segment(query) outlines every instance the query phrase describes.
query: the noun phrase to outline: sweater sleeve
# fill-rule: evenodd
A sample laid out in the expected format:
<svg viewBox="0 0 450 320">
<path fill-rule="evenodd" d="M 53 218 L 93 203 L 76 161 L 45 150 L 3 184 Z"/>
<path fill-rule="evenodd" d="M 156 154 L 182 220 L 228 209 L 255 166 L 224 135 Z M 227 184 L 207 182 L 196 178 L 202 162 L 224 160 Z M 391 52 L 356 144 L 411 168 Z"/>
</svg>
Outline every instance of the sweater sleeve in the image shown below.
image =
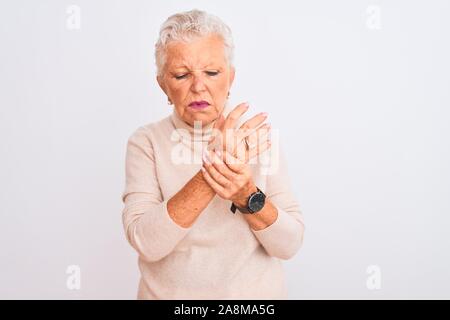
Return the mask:
<svg viewBox="0 0 450 320">
<path fill-rule="evenodd" d="M 278 165 L 276 170 L 272 173 L 267 175 L 265 195 L 277 209 L 278 215 L 275 221 L 263 230 L 252 230 L 256 237 L 269 255 L 286 260 L 292 258 L 298 251 L 302 245 L 305 228 L 304 218 L 294 194 L 291 189 L 291 184 L 288 173 L 287 163 L 280 146 L 278 151 Z"/>
<path fill-rule="evenodd" d="M 163 199 L 156 174 L 155 158 L 153 148 L 150 140 L 146 135 L 144 127 L 140 127 L 129 137 L 127 145 L 125 164 L 125 170 L 126 176 L 125 189 L 122 194 L 122 201 L 124 204 L 124 208 L 122 212 L 122 221 L 127 240 L 143 259 L 150 262 L 157 261 L 167 256 L 188 232 L 192 227 L 185 228 L 177 224 L 169 215 L 167 208 L 167 203 L 169 199 Z"/>
</svg>

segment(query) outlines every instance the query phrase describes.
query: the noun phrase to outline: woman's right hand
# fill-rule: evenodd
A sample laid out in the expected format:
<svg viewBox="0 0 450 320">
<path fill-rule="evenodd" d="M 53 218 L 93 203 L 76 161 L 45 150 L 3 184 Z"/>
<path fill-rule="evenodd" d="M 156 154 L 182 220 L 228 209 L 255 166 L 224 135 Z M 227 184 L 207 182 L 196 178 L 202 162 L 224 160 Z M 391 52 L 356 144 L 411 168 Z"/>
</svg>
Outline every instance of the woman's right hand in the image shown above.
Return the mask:
<svg viewBox="0 0 450 320">
<path fill-rule="evenodd" d="M 208 149 L 220 150 L 227 151 L 240 160 L 246 163 L 253 158 L 270 148 L 271 142 L 268 136 L 270 129 L 270 125 L 264 122 L 267 118 L 267 113 L 259 113 L 243 123 L 238 129 L 236 125 L 241 116 L 247 111 L 249 107 L 247 103 L 241 103 L 230 112 L 226 118 L 221 114 L 215 123 L 213 129 L 213 133 L 208 145 Z M 247 139 L 249 146 L 248 150 L 244 139 Z"/>
</svg>

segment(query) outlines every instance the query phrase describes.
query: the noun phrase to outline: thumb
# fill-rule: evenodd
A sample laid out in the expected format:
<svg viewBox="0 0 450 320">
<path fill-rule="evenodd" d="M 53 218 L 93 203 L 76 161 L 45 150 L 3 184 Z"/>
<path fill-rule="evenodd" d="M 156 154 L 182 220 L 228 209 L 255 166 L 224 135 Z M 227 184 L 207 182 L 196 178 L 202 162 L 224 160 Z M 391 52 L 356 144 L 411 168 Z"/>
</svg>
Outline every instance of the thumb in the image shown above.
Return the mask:
<svg viewBox="0 0 450 320">
<path fill-rule="evenodd" d="M 220 113 L 220 114 L 216 120 L 216 121 L 213 127 L 215 129 L 221 130 L 223 126 L 225 119 L 222 113 Z"/>
<path fill-rule="evenodd" d="M 213 140 L 215 140 L 217 131 L 221 131 L 222 128 L 224 123 L 224 118 L 222 114 L 222 112 L 215 121 L 215 122 L 212 129 L 212 134 L 208 142 L 211 143 L 212 143 Z"/>
</svg>

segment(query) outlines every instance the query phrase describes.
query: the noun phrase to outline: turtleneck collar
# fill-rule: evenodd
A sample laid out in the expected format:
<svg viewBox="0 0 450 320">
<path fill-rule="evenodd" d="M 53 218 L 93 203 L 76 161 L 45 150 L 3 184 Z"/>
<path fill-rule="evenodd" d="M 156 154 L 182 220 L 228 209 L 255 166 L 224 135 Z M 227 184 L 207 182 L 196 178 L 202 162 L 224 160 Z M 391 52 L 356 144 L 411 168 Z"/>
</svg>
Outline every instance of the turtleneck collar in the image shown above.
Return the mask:
<svg viewBox="0 0 450 320">
<path fill-rule="evenodd" d="M 216 121 L 216 119 L 210 123 L 202 128 L 201 125 L 194 127 L 184 121 L 177 113 L 175 108 L 174 108 L 171 115 L 171 120 L 176 130 L 176 135 L 181 142 L 193 150 L 193 143 L 199 143 L 206 144 L 209 140 L 212 134 L 212 129 Z M 231 110 L 227 103 L 224 108 L 222 112 L 225 118 Z"/>
</svg>

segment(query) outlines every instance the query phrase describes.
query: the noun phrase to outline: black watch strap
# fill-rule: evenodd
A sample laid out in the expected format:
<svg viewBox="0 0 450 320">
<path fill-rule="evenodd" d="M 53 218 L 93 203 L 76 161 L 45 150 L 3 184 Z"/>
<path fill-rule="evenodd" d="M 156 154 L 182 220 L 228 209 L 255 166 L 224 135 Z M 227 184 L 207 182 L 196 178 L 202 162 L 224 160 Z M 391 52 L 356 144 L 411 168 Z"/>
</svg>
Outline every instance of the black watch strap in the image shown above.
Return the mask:
<svg viewBox="0 0 450 320">
<path fill-rule="evenodd" d="M 247 202 L 247 206 L 245 207 L 239 207 L 237 206 L 232 202 L 230 209 L 233 214 L 235 214 L 236 210 L 238 210 L 242 213 L 247 214 L 253 214 L 254 212 L 248 206 L 248 199 L 250 199 L 255 193 L 262 192 L 257 186 L 257 191 L 253 193 L 248 197 Z"/>
<path fill-rule="evenodd" d="M 237 209 L 238 210 L 242 213 L 252 213 L 248 208 L 244 207 L 237 207 L 232 201 L 232 204 L 230 208 L 230 210 L 231 210 L 234 215 Z"/>
</svg>

